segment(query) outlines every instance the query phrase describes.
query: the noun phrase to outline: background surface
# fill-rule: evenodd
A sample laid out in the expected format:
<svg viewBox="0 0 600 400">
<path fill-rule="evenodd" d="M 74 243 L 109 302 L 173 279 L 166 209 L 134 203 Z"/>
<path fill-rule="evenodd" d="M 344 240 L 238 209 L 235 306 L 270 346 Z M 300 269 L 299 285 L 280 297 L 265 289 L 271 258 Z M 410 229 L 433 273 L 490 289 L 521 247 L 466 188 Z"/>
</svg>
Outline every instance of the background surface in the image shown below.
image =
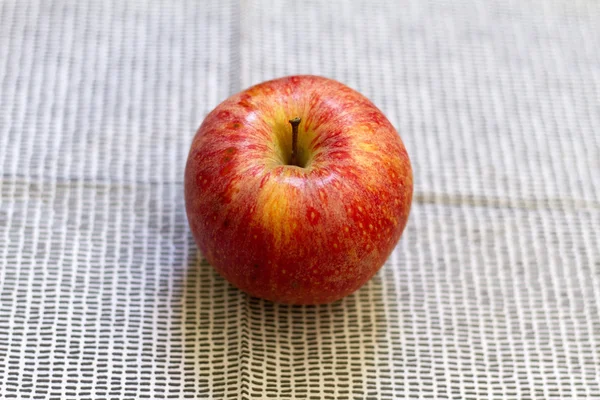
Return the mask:
<svg viewBox="0 0 600 400">
<path fill-rule="evenodd" d="M 0 12 L 0 397 L 39 398 L 254 398 L 368 399 L 600 398 L 600 3 L 595 1 L 280 1 L 2 1 Z M 206 114 L 229 95 L 256 82 L 293 73 L 320 74 L 340 80 L 371 98 L 397 127 L 412 158 L 416 186 L 411 218 L 401 242 L 381 272 L 360 291 L 338 303 L 317 307 L 288 307 L 248 298 L 218 277 L 196 252 L 185 218 L 182 182 L 184 165 L 192 136 Z"/>
</svg>

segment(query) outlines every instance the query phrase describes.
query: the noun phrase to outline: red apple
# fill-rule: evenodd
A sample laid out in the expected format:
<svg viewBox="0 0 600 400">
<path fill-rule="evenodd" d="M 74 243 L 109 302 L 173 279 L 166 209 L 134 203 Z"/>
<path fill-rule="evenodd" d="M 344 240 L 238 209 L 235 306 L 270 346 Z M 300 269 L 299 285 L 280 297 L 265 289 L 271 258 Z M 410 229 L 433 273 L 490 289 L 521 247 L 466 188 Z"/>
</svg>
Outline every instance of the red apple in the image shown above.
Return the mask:
<svg viewBox="0 0 600 400">
<path fill-rule="evenodd" d="M 195 241 L 206 259 L 229 282 L 251 295 L 277 302 L 297 304 L 315 304 L 335 301 L 357 290 L 379 270 L 399 240 L 408 218 L 413 189 L 412 174 L 409 158 L 398 133 L 378 108 L 356 91 L 336 81 L 316 76 L 292 76 L 261 83 L 229 98 L 215 108 L 202 123 L 192 143 L 185 172 L 185 199 L 188 218 Z"/>
</svg>

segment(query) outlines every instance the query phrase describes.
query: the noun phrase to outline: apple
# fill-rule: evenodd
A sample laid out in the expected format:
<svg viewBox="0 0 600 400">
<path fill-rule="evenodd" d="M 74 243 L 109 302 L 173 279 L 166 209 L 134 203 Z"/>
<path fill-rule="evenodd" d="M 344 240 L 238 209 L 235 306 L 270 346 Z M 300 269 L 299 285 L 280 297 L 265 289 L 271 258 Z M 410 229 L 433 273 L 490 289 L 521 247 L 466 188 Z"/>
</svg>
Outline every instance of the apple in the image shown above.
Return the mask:
<svg viewBox="0 0 600 400">
<path fill-rule="evenodd" d="M 193 139 L 185 171 L 185 205 L 192 234 L 203 256 L 230 283 L 251 295 L 276 302 L 295 304 L 317 304 L 335 301 L 357 290 L 381 268 L 399 240 L 408 218 L 413 192 L 412 171 L 408 155 L 398 133 L 378 108 L 360 93 L 334 80 L 316 76 L 290 76 L 258 84 L 228 98 L 207 115 Z"/>
</svg>

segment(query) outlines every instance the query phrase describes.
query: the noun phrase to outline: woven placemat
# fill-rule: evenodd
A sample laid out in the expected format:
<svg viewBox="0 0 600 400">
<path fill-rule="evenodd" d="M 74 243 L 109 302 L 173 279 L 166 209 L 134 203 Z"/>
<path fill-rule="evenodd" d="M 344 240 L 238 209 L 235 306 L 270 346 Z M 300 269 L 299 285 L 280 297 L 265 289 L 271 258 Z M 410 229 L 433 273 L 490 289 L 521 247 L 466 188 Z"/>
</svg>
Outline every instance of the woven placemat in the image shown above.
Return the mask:
<svg viewBox="0 0 600 400">
<path fill-rule="evenodd" d="M 301 1 L 132 1 L 4 0 L 0 2 L 0 398 L 33 398 L 390 399 L 394 398 L 471 399 L 600 399 L 600 3 L 592 1 Z M 316 307 L 289 307 L 249 298 L 224 282 L 198 255 L 187 225 L 183 201 L 183 170 L 192 136 L 207 112 L 231 94 L 259 81 L 295 73 L 311 73 L 336 78 L 370 97 L 399 130 L 413 161 L 415 194 L 410 222 L 396 250 L 379 274 L 357 293 L 337 303 Z"/>
</svg>

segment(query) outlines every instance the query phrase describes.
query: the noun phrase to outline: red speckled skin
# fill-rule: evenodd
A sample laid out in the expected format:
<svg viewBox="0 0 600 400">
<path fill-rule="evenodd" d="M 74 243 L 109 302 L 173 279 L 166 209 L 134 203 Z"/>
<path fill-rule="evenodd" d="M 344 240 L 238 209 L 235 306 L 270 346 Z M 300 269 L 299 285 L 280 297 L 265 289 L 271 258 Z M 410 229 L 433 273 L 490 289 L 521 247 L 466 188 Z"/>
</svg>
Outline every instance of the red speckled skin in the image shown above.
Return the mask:
<svg viewBox="0 0 600 400">
<path fill-rule="evenodd" d="M 200 127 L 192 143 L 185 172 L 185 199 L 188 218 L 195 241 L 210 264 L 233 285 L 254 296 L 277 302 L 297 304 L 315 304 L 335 301 L 357 290 L 380 269 L 398 241 L 407 222 L 413 191 L 412 173 L 409 158 L 398 134 L 383 114 L 366 97 L 338 82 L 317 76 L 292 76 L 261 83 L 227 99 L 209 114 Z M 299 129 L 299 159 L 305 163 L 305 168 L 287 165 L 291 152 L 291 127 L 288 121 L 295 117 L 302 119 Z"/>
</svg>

